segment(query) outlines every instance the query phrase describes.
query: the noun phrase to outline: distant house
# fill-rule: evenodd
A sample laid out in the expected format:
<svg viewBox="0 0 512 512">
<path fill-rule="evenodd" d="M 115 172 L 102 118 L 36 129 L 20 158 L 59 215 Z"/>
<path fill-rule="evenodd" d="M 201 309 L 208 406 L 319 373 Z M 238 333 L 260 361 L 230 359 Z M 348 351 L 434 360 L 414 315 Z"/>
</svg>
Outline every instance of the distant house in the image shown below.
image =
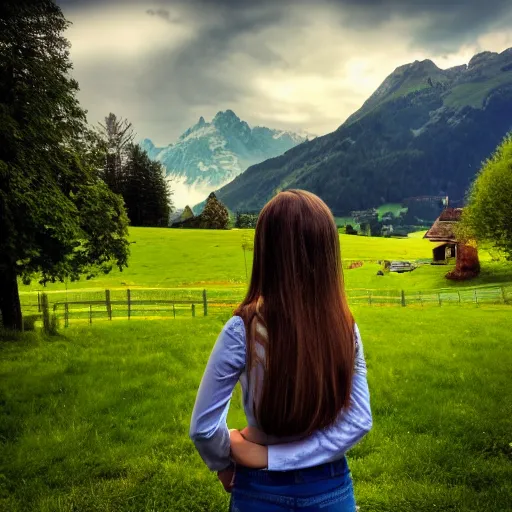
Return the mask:
<svg viewBox="0 0 512 512">
<path fill-rule="evenodd" d="M 447 262 L 449 258 L 456 258 L 456 268 L 445 276 L 450 279 L 462 280 L 474 277 L 480 273 L 480 266 L 476 245 L 462 242 L 457 239 L 456 228 L 456 224 L 461 220 L 463 208 L 446 208 L 423 237 L 438 244 L 433 250 L 433 263 Z"/>
<path fill-rule="evenodd" d="M 385 237 L 391 237 L 394 231 L 393 225 L 389 224 L 384 224 L 382 227 L 381 231 L 381 235 Z"/>
<path fill-rule="evenodd" d="M 433 249 L 433 262 L 445 262 L 448 258 L 456 257 L 457 253 L 457 241 L 455 231 L 455 224 L 460 221 L 462 214 L 462 208 L 446 208 L 436 220 L 432 226 L 423 237 L 433 242 L 440 242 L 440 244 Z"/>
</svg>

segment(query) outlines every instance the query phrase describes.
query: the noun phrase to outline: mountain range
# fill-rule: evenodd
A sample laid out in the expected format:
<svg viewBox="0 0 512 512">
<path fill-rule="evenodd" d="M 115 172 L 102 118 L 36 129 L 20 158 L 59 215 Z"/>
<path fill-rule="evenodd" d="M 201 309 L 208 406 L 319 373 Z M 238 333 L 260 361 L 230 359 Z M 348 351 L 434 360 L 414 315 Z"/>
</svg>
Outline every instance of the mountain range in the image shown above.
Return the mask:
<svg viewBox="0 0 512 512">
<path fill-rule="evenodd" d="M 206 122 L 202 116 L 198 122 L 183 133 L 176 142 L 164 147 L 156 147 L 150 139 L 146 139 L 140 144 L 147 152 L 151 159 L 161 162 L 172 184 L 174 202 L 179 207 L 196 202 L 237 176 L 250 166 L 281 154 L 305 141 L 307 136 L 291 132 L 257 126 L 252 128 L 230 109 L 216 114 L 211 122 Z"/>
<path fill-rule="evenodd" d="M 303 143 L 281 155 L 253 166 L 216 192 L 217 196 L 232 210 L 258 210 L 276 193 L 287 188 L 301 188 L 314 192 L 324 199 L 337 216 L 389 202 L 400 202 L 406 198 L 423 195 L 442 195 L 457 200 L 463 199 L 470 183 L 484 160 L 488 158 L 507 132 L 512 129 L 512 48 L 500 53 L 484 52 L 474 56 L 468 64 L 442 70 L 430 60 L 417 61 L 400 67 L 390 74 L 370 98 L 334 132 Z"/>
</svg>

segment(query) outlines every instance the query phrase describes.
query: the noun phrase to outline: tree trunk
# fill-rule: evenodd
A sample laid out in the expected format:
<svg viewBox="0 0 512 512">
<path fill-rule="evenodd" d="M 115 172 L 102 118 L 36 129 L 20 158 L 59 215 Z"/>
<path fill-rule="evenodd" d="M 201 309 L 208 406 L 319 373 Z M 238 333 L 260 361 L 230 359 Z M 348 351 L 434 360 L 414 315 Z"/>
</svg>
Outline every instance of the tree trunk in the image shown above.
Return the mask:
<svg viewBox="0 0 512 512">
<path fill-rule="evenodd" d="M 18 284 L 16 274 L 12 268 L 11 269 L 3 267 L 0 273 L 0 310 L 2 314 L 2 322 L 4 327 L 9 329 L 18 330 L 22 330 L 22 319 L 21 308 L 18 289 Z"/>
</svg>

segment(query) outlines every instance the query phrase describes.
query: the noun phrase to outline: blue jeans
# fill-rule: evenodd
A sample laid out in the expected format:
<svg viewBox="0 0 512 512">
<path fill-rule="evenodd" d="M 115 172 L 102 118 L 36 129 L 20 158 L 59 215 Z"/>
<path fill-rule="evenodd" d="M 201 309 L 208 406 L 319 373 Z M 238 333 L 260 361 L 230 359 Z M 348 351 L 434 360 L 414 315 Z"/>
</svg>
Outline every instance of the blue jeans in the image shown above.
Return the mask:
<svg viewBox="0 0 512 512">
<path fill-rule="evenodd" d="M 344 457 L 338 461 L 306 469 L 280 472 L 263 470 L 254 470 L 240 466 L 236 466 L 234 485 L 231 497 L 230 512 L 287 512 L 291 511 L 312 512 L 316 511 L 327 512 L 355 512 L 356 508 L 351 476 L 345 456 Z"/>
</svg>

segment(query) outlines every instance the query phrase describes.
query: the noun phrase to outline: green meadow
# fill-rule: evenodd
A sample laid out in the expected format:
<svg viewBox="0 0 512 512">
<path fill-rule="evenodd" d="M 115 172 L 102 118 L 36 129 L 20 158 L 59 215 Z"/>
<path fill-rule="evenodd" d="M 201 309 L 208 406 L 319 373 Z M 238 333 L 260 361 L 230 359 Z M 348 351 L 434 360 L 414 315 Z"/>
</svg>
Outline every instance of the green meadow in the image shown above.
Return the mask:
<svg viewBox="0 0 512 512">
<path fill-rule="evenodd" d="M 246 262 L 249 276 L 252 263 L 252 251 L 242 251 L 242 240 L 245 235 L 253 236 L 253 230 L 230 230 L 226 231 L 186 230 L 158 228 L 132 228 L 130 232 L 131 254 L 128 267 L 121 272 L 115 268 L 110 274 L 97 276 L 93 279 L 62 283 L 48 283 L 44 288 L 35 280 L 28 286 L 20 285 L 20 292 L 39 290 L 50 292 L 59 290 L 112 289 L 141 287 L 154 288 L 179 288 L 194 287 L 227 291 L 233 289 L 237 298 L 247 285 Z M 352 262 L 363 261 L 363 266 L 345 271 L 346 288 L 357 289 L 428 290 L 462 285 L 448 281 L 443 276 L 451 269 L 446 266 L 423 265 L 412 273 L 377 276 L 380 260 L 420 260 L 426 262 L 430 261 L 434 244 L 422 238 L 423 234 L 419 233 L 407 238 L 387 238 L 340 235 L 341 252 L 346 267 Z M 486 251 L 482 251 L 481 256 L 483 267 L 481 276 L 474 280 L 467 282 L 461 286 L 477 286 L 512 282 L 512 265 L 499 262 L 493 262 Z"/>
<path fill-rule="evenodd" d="M 227 510 L 228 498 L 214 476 L 204 466 L 188 438 L 188 427 L 195 393 L 213 343 L 229 311 L 211 316 L 163 321 L 123 321 L 65 329 L 56 337 L 46 338 L 34 331 L 17 338 L 4 334 L 0 344 L 0 432 L 2 448 L 0 467 L 0 510 L 19 512 L 155 511 L 212 512 Z M 381 308 L 362 307 L 353 309 L 364 340 L 375 428 L 348 456 L 353 473 L 357 500 L 362 512 L 512 511 L 512 389 L 510 385 L 512 316 L 508 307 L 443 309 Z M 228 423 L 234 428 L 245 426 L 237 388 Z"/>
<path fill-rule="evenodd" d="M 231 308 L 212 307 L 208 316 L 184 314 L 164 320 L 133 319 L 88 323 L 76 322 L 47 338 L 38 330 L 18 334 L 0 332 L 0 511 L 213 512 L 227 510 L 228 497 L 201 461 L 188 438 L 188 427 L 196 391 L 207 359 L 221 327 L 231 314 Z M 364 340 L 375 428 L 349 455 L 360 512 L 512 511 L 512 347 L 510 340 L 512 317 L 510 306 L 459 305 L 455 307 L 352 307 Z M 126 288 L 171 288 L 170 293 L 192 294 L 207 288 L 210 297 L 241 298 L 247 284 L 245 264 L 250 272 L 252 253 L 241 249 L 243 230 L 209 231 L 132 228 L 130 232 L 131 255 L 129 268 L 87 281 L 48 284 L 45 291 L 113 290 L 123 294 Z M 512 283 L 512 264 L 494 261 L 488 252 L 481 251 L 482 275 L 469 283 L 452 283 L 443 278 L 450 266 L 422 265 L 412 273 L 377 276 L 380 260 L 404 259 L 428 262 L 433 245 L 419 234 L 403 240 L 340 235 L 347 289 L 426 290 Z M 245 426 L 237 388 L 229 416 L 230 427 Z M 20 288 L 23 298 L 42 287 L 35 282 Z M 348 269 L 350 262 L 364 262 L 360 268 Z"/>
</svg>

